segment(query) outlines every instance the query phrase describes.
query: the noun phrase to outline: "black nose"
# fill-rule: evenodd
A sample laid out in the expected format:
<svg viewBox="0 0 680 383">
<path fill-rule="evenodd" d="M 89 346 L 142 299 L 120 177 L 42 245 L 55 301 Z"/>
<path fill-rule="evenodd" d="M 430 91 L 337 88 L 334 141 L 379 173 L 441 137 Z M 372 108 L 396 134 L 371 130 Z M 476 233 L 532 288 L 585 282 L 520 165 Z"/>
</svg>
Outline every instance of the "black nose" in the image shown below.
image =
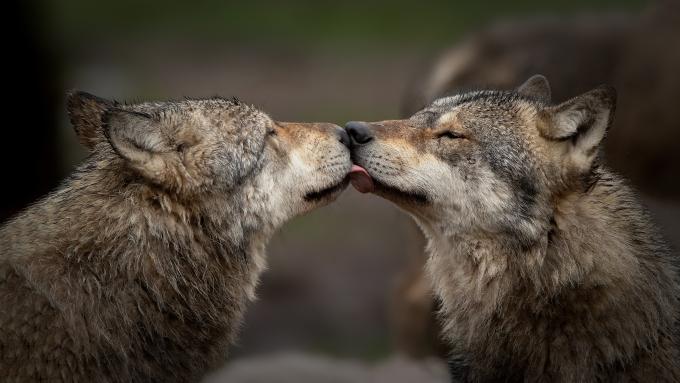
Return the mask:
<svg viewBox="0 0 680 383">
<path fill-rule="evenodd" d="M 351 121 L 345 124 L 345 128 L 352 140 L 353 144 L 360 145 L 365 144 L 369 142 L 373 139 L 373 135 L 369 125 L 365 122 L 357 121 Z"/>
<path fill-rule="evenodd" d="M 346 130 L 343 129 L 339 127 L 336 128 L 336 133 L 340 142 L 344 145 L 349 148 L 351 144 L 350 138 Z"/>
</svg>

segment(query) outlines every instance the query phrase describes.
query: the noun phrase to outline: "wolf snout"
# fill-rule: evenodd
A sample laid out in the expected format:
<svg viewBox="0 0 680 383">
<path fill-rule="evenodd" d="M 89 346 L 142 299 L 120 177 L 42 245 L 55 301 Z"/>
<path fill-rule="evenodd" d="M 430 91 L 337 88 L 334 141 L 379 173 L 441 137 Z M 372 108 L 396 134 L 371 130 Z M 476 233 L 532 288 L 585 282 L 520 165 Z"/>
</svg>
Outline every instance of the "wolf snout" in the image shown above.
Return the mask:
<svg viewBox="0 0 680 383">
<path fill-rule="evenodd" d="M 343 145 L 349 148 L 351 145 L 351 140 L 349 135 L 347 131 L 344 129 L 340 127 L 336 127 L 335 130 L 339 140 Z"/>
<path fill-rule="evenodd" d="M 320 123 L 316 126 L 322 130 L 329 133 L 333 135 L 337 138 L 339 142 L 348 148 L 351 146 L 351 140 L 346 130 L 339 126 L 335 124 L 329 123 Z"/>
<path fill-rule="evenodd" d="M 373 134 L 370 127 L 367 122 L 357 121 L 351 121 L 345 124 L 345 128 L 351 139 L 353 145 L 361 145 L 365 144 L 369 142 L 373 139 Z"/>
</svg>

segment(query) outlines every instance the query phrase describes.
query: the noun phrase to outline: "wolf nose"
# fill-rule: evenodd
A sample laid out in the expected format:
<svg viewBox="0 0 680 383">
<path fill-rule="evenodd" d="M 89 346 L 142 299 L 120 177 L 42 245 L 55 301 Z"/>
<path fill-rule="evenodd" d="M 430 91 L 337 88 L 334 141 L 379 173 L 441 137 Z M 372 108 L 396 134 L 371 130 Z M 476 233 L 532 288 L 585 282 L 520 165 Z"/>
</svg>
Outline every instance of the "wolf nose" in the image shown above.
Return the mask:
<svg viewBox="0 0 680 383">
<path fill-rule="evenodd" d="M 349 148 L 351 145 L 351 141 L 349 135 L 346 130 L 339 127 L 336 127 L 336 133 L 340 142 L 344 145 Z"/>
<path fill-rule="evenodd" d="M 371 131 L 370 127 L 367 123 L 359 121 L 351 121 L 345 124 L 345 128 L 351 138 L 353 143 L 357 145 L 361 145 L 365 144 L 369 142 L 373 139 L 373 135 Z"/>
</svg>

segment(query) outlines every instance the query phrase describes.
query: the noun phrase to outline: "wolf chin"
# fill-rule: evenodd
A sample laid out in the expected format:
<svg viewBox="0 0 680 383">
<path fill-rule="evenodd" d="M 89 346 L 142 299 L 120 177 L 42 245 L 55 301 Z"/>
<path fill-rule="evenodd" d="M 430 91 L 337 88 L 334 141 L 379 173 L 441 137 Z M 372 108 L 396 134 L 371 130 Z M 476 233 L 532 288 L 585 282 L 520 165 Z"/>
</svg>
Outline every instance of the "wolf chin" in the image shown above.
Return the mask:
<svg viewBox="0 0 680 383">
<path fill-rule="evenodd" d="M 257 109 L 234 100 L 219 98 L 121 104 L 76 91 L 68 96 L 68 111 L 73 125 L 81 141 L 90 151 L 89 157 L 55 192 L 38 202 L 0 228 L 0 375 L 3 382 L 53 381 L 86 382 L 197 382 L 206 371 L 222 362 L 240 324 L 247 302 L 252 299 L 259 275 L 265 266 L 264 247 L 274 230 L 290 218 L 332 201 L 344 189 L 350 165 L 347 133 L 333 124 L 279 123 Z"/>
<path fill-rule="evenodd" d="M 441 304 L 443 335 L 451 346 L 450 365 L 455 380 L 465 382 L 675 382 L 680 381 L 680 360 L 678 332 L 680 288 L 677 257 L 672 255 L 627 183 L 602 165 L 600 146 L 615 114 L 615 90 L 603 86 L 559 104 L 551 104 L 548 80 L 536 75 L 514 91 L 478 91 L 439 99 L 408 119 L 376 122 L 350 122 L 345 126 L 352 138 L 353 184 L 362 192 L 373 192 L 396 203 L 414 217 L 428 239 L 426 269 Z"/>
</svg>

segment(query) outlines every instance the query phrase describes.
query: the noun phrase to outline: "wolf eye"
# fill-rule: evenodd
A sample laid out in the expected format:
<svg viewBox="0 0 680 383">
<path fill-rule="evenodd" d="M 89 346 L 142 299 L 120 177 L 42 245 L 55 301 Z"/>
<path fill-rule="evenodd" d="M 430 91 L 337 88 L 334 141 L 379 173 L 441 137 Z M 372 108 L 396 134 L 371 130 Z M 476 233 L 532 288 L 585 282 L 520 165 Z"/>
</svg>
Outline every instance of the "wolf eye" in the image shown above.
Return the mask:
<svg viewBox="0 0 680 383">
<path fill-rule="evenodd" d="M 276 130 L 274 129 L 270 129 L 272 130 L 268 130 L 266 134 L 268 136 L 276 136 L 277 134 Z"/>
<path fill-rule="evenodd" d="M 437 134 L 437 138 L 460 139 L 464 138 L 466 137 L 462 134 L 452 131 L 444 131 L 442 132 Z"/>
</svg>

